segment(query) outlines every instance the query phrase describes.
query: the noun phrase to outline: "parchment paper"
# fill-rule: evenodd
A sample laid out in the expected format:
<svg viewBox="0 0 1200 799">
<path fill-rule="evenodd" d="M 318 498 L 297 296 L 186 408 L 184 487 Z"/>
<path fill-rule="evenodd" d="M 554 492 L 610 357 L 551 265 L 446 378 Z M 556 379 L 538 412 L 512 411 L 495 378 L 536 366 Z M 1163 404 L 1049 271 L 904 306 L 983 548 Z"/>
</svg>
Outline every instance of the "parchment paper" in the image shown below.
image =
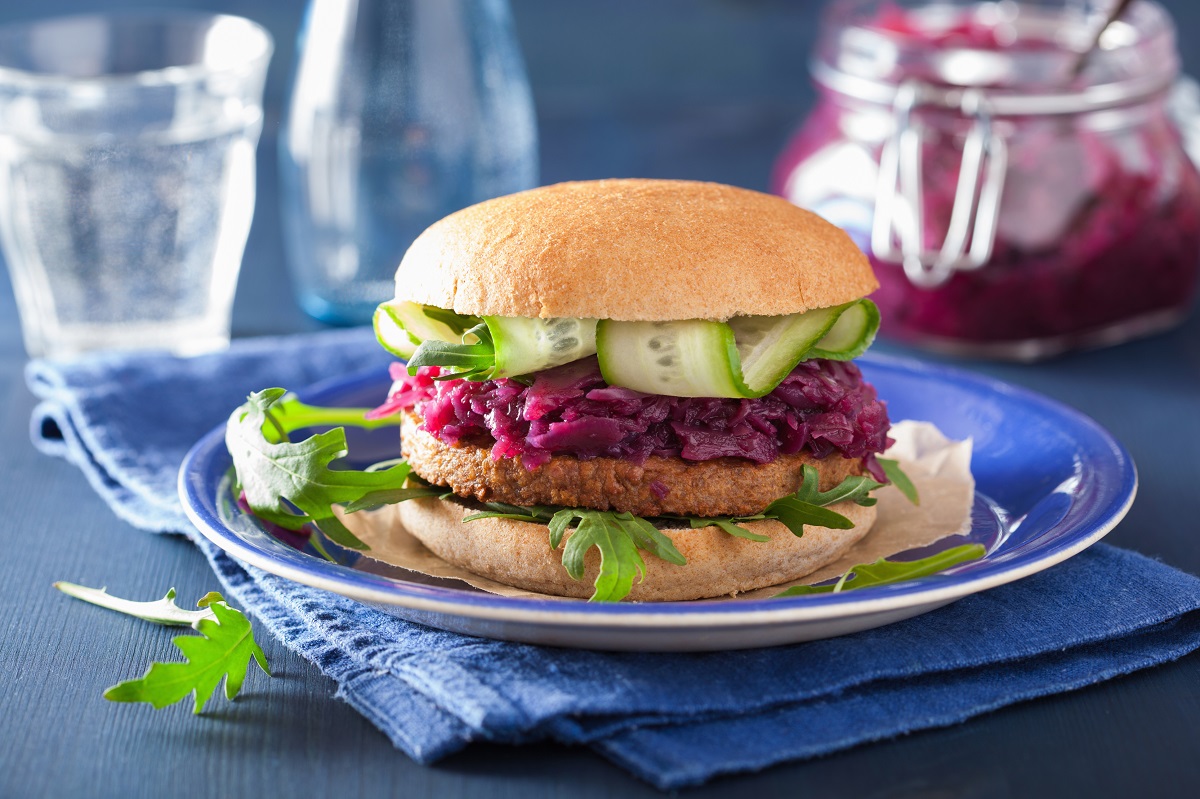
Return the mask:
<svg viewBox="0 0 1200 799">
<path fill-rule="evenodd" d="M 873 494 L 879 499 L 877 520 L 871 532 L 840 559 L 796 581 L 740 594 L 734 599 L 754 599 L 772 596 L 790 585 L 811 584 L 839 576 L 855 565 L 867 563 L 908 550 L 926 546 L 946 537 L 969 532 L 974 485 L 970 470 L 972 440 L 950 441 L 932 423 L 903 421 L 893 425 L 889 434 L 896 442 L 884 455 L 897 460 L 919 490 L 921 505 L 913 506 L 897 489 L 889 485 Z M 428 550 L 397 521 L 393 506 L 341 516 L 342 521 L 371 548 L 365 555 L 383 562 L 429 576 L 461 580 L 478 589 L 503 596 L 582 601 L 532 592 L 498 583 L 448 563 Z"/>
</svg>

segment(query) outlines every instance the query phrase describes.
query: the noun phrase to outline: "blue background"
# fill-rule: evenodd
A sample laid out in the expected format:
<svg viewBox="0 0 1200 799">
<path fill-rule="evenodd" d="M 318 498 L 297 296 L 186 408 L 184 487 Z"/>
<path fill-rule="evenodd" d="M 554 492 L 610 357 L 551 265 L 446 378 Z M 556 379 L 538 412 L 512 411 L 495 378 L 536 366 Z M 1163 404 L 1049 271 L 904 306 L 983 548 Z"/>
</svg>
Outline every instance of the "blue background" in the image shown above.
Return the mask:
<svg viewBox="0 0 1200 799">
<path fill-rule="evenodd" d="M 25 359 L 8 285 L 0 286 L 0 554 L 0 796 L 341 795 L 465 796 L 652 795 L 652 791 L 588 752 L 544 744 L 514 749 L 481 744 L 433 768 L 418 767 L 394 750 L 369 723 L 332 697 L 332 684 L 274 642 L 265 642 L 278 679 L 250 679 L 242 699 L 197 719 L 183 706 L 162 710 L 112 705 L 99 697 L 105 687 L 173 654 L 170 631 L 77 605 L 49 589 L 56 578 L 100 586 L 124 596 L 152 598 L 174 584 L 187 601 L 216 586 L 199 553 L 183 540 L 142 534 L 117 520 L 72 466 L 35 454 L 25 430 L 33 403 L 20 375 Z M 770 0 L 620 0 L 607 2 L 515 0 L 513 10 L 538 104 L 543 181 L 628 175 L 701 178 L 764 189 L 774 157 L 813 100 L 804 62 L 814 37 L 817 3 Z M 815 795 L 1126 796 L 1171 791 L 1188 796 L 1199 784 L 1200 654 L 1167 666 L 1068 695 L 1027 703 L 951 729 L 921 734 L 755 775 L 718 781 L 694 795 Z M 1131 514 L 1108 540 L 1200 574 L 1200 548 L 1196 545 L 1200 476 L 1200 320 L 1194 315 L 1182 329 L 1150 340 L 1034 366 L 965 363 L 972 368 L 1045 392 L 1092 415 L 1125 443 L 1140 467 L 1143 488 Z M 275 135 L 303 4 L 296 2 L 158 2 L 123 7 L 179 6 L 240 13 L 266 25 L 276 38 L 259 159 L 259 200 L 235 307 L 235 334 L 252 335 L 318 328 L 295 307 L 284 267 L 276 196 Z M 1172 0 L 1187 70 L 1200 75 L 1200 3 Z M 95 9 L 99 3 L 59 0 L 21 4 L 0 4 L 0 22 Z"/>
</svg>

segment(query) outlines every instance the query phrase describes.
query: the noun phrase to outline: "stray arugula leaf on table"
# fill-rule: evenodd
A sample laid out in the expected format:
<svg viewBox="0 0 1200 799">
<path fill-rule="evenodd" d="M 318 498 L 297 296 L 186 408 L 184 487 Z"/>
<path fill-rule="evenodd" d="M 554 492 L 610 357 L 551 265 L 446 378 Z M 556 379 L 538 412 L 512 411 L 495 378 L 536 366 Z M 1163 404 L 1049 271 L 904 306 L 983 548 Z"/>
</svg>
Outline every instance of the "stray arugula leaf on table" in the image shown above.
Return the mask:
<svg viewBox="0 0 1200 799">
<path fill-rule="evenodd" d="M 54 586 L 72 597 L 156 623 L 171 626 L 192 626 L 200 636 L 178 636 L 172 640 L 188 659 L 182 663 L 154 663 L 142 678 L 122 682 L 107 689 L 103 697 L 115 702 L 146 702 L 157 708 L 168 706 L 194 694 L 194 713 L 199 714 L 223 678 L 226 698 L 233 700 L 239 693 L 252 658 L 270 676 L 265 655 L 254 639 L 250 623 L 244 614 L 229 605 L 219 592 L 209 592 L 197 602 L 198 611 L 183 610 L 174 603 L 175 591 L 171 588 L 162 600 L 147 602 L 137 602 L 109 595 L 105 589 L 95 589 L 66 582 L 56 582 Z"/>
</svg>

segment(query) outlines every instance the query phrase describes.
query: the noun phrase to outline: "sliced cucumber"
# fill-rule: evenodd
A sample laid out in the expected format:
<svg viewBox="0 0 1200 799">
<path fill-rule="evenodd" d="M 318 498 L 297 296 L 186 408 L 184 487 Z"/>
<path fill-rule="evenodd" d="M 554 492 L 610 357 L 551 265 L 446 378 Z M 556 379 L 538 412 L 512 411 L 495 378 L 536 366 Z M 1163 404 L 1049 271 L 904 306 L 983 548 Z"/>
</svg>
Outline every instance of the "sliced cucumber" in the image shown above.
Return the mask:
<svg viewBox="0 0 1200 799">
<path fill-rule="evenodd" d="M 529 374 L 597 354 L 606 382 L 648 393 L 689 397 L 754 398 L 770 393 L 803 358 L 851 359 L 861 354 L 871 344 L 880 323 L 877 306 L 865 299 L 843 305 L 779 317 L 751 316 L 733 318 L 727 323 L 704 320 L 664 322 L 628 322 L 567 318 L 473 317 L 401 300 L 379 305 L 374 320 L 376 335 L 387 350 L 403 358 L 412 358 L 420 344 L 427 342 L 412 365 L 438 365 L 476 381 Z M 470 329 L 481 324 L 488 326 L 486 335 L 480 326 L 478 338 Z"/>
<path fill-rule="evenodd" d="M 597 320 L 569 318 L 524 318 L 484 317 L 492 336 L 495 353 L 495 366 L 490 378 L 510 377 L 528 374 L 584 358 L 596 352 Z"/>
<path fill-rule="evenodd" d="M 762 396 L 774 389 L 833 327 L 847 306 L 838 306 L 778 317 L 736 317 L 728 321 L 736 342 L 744 391 L 743 396 L 754 397 Z"/>
<path fill-rule="evenodd" d="M 378 305 L 373 318 L 373 326 L 377 339 L 385 349 L 401 358 L 409 359 L 422 341 L 431 340 L 454 342 L 460 340 L 464 331 L 479 321 L 471 322 L 471 318 L 440 309 L 429 309 L 438 312 L 431 315 L 426 313 L 426 306 L 410 301 L 394 300 Z"/>
<path fill-rule="evenodd" d="M 807 357 L 837 360 L 850 360 L 863 354 L 873 341 L 880 325 L 880 314 L 876 305 L 868 299 L 863 299 L 849 307 L 839 316 L 833 326 L 825 336 L 821 338 L 809 352 Z"/>
<path fill-rule="evenodd" d="M 597 329 L 597 347 L 601 370 L 607 383 L 649 393 L 690 397 L 755 398 L 771 392 L 805 357 L 853 357 L 865 350 L 878 326 L 878 310 L 867 300 L 780 317 L 736 317 L 727 323 L 699 320 L 655 323 L 602 320 Z M 851 320 L 843 326 L 839 320 L 849 314 Z"/>
<path fill-rule="evenodd" d="M 738 358 L 732 329 L 725 323 L 702 320 L 670 322 L 620 322 L 601 319 L 597 328 L 597 348 L 601 371 L 607 383 L 648 393 L 687 397 L 733 397 L 742 396 L 733 368 Z"/>
</svg>

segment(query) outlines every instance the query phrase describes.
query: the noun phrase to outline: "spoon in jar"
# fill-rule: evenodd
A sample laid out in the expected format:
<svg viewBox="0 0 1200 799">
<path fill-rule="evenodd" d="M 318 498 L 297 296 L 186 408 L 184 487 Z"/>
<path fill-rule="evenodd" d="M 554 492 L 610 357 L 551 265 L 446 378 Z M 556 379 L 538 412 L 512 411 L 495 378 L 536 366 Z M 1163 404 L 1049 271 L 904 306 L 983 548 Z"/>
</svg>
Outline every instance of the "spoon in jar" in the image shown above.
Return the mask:
<svg viewBox="0 0 1200 799">
<path fill-rule="evenodd" d="M 1114 22 L 1120 18 L 1128 7 L 1132 4 L 1133 0 L 1117 0 L 1108 14 L 1104 23 L 1097 31 L 1089 46 L 1076 57 L 1068 74 L 1068 82 L 1073 81 L 1080 76 L 1092 53 L 1098 49 L 1104 34 Z"/>
</svg>

